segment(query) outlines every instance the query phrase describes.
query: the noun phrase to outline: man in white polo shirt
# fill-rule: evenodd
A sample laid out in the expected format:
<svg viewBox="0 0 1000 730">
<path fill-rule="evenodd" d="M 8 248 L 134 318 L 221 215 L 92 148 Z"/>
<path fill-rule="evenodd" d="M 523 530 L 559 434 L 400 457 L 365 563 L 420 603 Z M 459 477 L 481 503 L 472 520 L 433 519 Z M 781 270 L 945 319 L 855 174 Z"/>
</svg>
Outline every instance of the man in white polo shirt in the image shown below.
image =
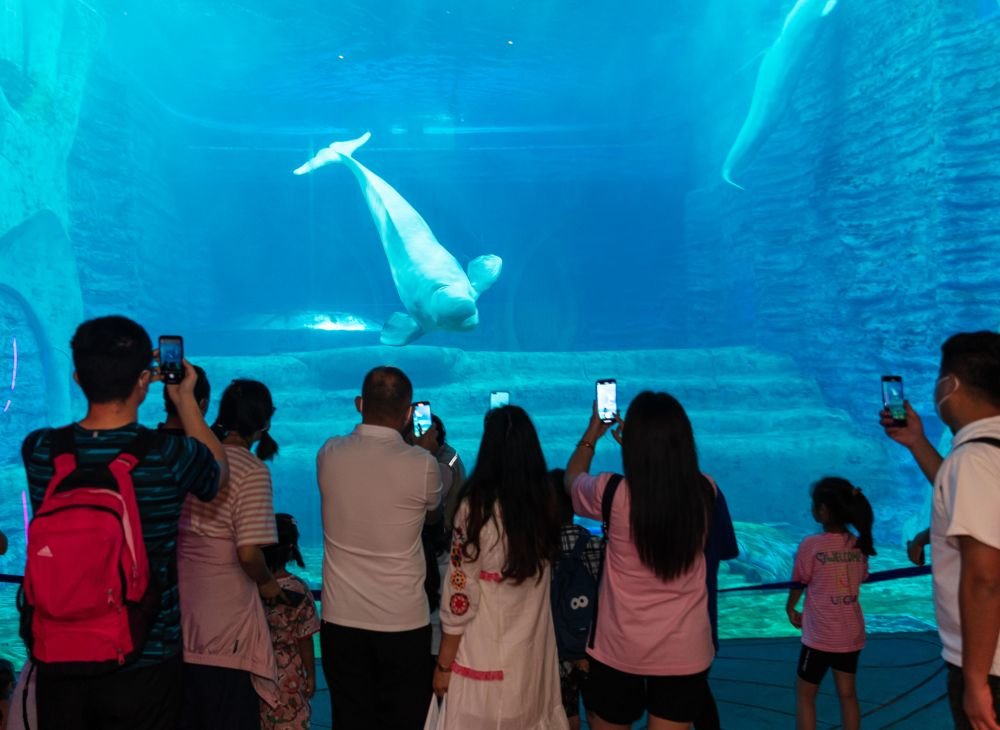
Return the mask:
<svg viewBox="0 0 1000 730">
<path fill-rule="evenodd" d="M 940 416 L 954 434 L 951 452 L 938 471 L 935 479 L 931 535 L 936 613 L 943 646 L 943 657 L 949 665 L 949 690 L 956 727 L 980 730 L 1000 730 L 997 716 L 1000 709 L 1000 334 L 990 332 L 960 333 L 948 339 L 942 347 L 940 375 L 935 388 L 935 403 Z"/>
<path fill-rule="evenodd" d="M 942 347 L 942 361 L 934 395 L 937 412 L 954 434 L 950 455 L 944 461 L 925 436 L 920 418 L 906 403 L 907 425 L 896 428 L 888 411 L 882 412 L 882 424 L 890 437 L 908 448 L 934 487 L 931 537 L 936 614 L 948 673 L 949 698 L 956 729 L 999 730 L 1000 700 L 1000 334 L 988 332 L 954 334 Z"/>
<path fill-rule="evenodd" d="M 411 418 L 412 386 L 404 372 L 392 367 L 378 367 L 367 374 L 356 404 L 363 421 L 351 434 L 329 439 L 318 454 L 317 465 L 324 531 L 324 551 L 321 644 L 323 668 L 330 691 L 333 726 L 339 730 L 382 728 L 421 730 L 431 696 L 431 632 L 428 603 L 424 589 L 425 563 L 420 534 L 428 511 L 438 508 L 441 494 L 441 474 L 435 458 L 424 449 L 406 444 L 401 435 Z"/>
</svg>

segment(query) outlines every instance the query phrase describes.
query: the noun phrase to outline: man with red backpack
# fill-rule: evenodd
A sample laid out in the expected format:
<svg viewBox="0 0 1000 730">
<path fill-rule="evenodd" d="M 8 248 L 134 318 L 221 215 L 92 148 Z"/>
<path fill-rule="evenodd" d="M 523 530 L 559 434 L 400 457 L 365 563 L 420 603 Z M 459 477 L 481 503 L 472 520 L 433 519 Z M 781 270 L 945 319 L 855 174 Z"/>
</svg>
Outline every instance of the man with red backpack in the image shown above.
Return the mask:
<svg viewBox="0 0 1000 730">
<path fill-rule="evenodd" d="M 166 386 L 187 435 L 162 434 L 138 425 L 138 410 L 155 376 L 151 365 L 154 355 L 150 338 L 139 324 L 118 316 L 93 319 L 80 325 L 71 343 L 76 379 L 89 403 L 85 419 L 63 429 L 42 429 L 29 435 L 22 446 L 34 514 L 29 533 L 22 607 L 22 632 L 37 672 L 38 730 L 174 730 L 181 698 L 181 640 L 176 565 L 176 541 L 182 504 L 189 493 L 204 501 L 212 500 L 229 477 L 224 449 L 209 429 L 193 393 L 197 375 L 188 362 L 181 384 Z"/>
</svg>

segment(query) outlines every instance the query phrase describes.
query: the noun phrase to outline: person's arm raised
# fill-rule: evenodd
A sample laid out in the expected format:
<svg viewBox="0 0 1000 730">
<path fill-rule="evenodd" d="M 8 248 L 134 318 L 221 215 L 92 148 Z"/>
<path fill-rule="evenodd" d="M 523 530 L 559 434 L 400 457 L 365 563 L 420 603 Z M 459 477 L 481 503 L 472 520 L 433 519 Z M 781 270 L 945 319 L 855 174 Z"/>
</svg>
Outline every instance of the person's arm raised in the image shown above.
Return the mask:
<svg viewBox="0 0 1000 730">
<path fill-rule="evenodd" d="M 212 431 L 206 422 L 194 394 L 194 390 L 198 377 L 196 371 L 188 361 L 184 359 L 185 377 L 179 385 L 165 385 L 168 395 L 176 408 L 186 435 L 200 442 L 210 450 L 219 466 L 219 489 L 224 488 L 228 481 L 229 475 L 228 461 L 222 444 Z"/>
<path fill-rule="evenodd" d="M 573 483 L 579 475 L 589 473 L 594 456 L 597 443 L 607 432 L 612 424 L 605 423 L 598 417 L 596 400 L 593 405 L 592 412 L 587 428 L 572 454 L 565 471 L 564 484 L 567 493 L 571 493 Z M 615 437 L 620 443 L 620 434 L 623 424 L 617 413 L 615 417 L 618 426 Z"/>
<path fill-rule="evenodd" d="M 907 417 L 906 426 L 896 426 L 887 408 L 880 413 L 880 424 L 884 429 L 887 436 L 908 449 L 928 481 L 933 485 L 938 471 L 944 459 L 926 437 L 921 418 L 911 406 L 909 402 L 905 400 L 904 405 Z"/>
</svg>

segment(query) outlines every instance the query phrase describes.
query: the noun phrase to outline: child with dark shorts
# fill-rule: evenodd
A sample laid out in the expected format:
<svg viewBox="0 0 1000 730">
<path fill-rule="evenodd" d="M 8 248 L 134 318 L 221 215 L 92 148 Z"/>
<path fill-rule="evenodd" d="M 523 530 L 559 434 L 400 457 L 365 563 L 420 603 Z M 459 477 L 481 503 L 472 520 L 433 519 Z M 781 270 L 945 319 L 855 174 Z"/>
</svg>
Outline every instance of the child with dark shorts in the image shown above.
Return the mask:
<svg viewBox="0 0 1000 730">
<path fill-rule="evenodd" d="M 828 669 L 832 669 L 841 708 L 841 726 L 846 730 L 857 730 L 860 726 L 860 711 L 856 691 L 856 675 L 860 653 L 865 644 L 865 625 L 859 598 L 860 586 L 868 578 L 868 558 L 875 554 L 872 536 L 873 514 L 870 504 L 860 489 L 844 479 L 828 476 L 815 484 L 812 496 L 812 515 L 823 528 L 823 532 L 805 538 L 798 548 L 792 580 L 800 585 L 790 591 L 786 609 L 791 624 L 802 629 L 802 645 L 798 666 L 796 715 L 799 730 L 816 729 L 816 698 L 819 687 Z M 796 608 L 804 590 L 807 595 L 802 613 Z M 857 535 L 848 530 L 848 525 L 854 526 Z"/>
</svg>

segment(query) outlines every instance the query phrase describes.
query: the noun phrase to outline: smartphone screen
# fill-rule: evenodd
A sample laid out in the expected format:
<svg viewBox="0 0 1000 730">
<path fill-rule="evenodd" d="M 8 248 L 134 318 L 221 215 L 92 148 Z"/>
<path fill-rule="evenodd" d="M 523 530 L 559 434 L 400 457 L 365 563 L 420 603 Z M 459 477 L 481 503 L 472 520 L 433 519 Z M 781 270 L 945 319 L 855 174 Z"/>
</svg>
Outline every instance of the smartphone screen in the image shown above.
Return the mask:
<svg viewBox="0 0 1000 730">
<path fill-rule="evenodd" d="M 509 405 L 510 399 L 509 391 L 493 391 L 490 395 L 490 410 Z"/>
<path fill-rule="evenodd" d="M 895 425 L 901 426 L 906 425 L 906 413 L 904 405 L 904 394 L 902 377 L 895 375 L 887 375 L 882 377 L 881 381 L 883 402 L 884 408 L 888 409 Z"/>
<path fill-rule="evenodd" d="M 613 378 L 604 380 L 598 380 L 596 384 L 596 395 L 598 414 L 601 420 L 606 423 L 612 423 L 618 411 L 617 405 L 616 382 Z"/>
<path fill-rule="evenodd" d="M 418 402 L 413 405 L 413 426 L 414 436 L 418 438 L 422 437 L 432 426 L 431 410 L 429 402 Z"/>
<path fill-rule="evenodd" d="M 183 357 L 184 359 L 183 340 L 180 336 L 160 336 L 159 341 L 159 358 L 160 372 L 166 384 L 179 384 L 184 377 Z"/>
</svg>

